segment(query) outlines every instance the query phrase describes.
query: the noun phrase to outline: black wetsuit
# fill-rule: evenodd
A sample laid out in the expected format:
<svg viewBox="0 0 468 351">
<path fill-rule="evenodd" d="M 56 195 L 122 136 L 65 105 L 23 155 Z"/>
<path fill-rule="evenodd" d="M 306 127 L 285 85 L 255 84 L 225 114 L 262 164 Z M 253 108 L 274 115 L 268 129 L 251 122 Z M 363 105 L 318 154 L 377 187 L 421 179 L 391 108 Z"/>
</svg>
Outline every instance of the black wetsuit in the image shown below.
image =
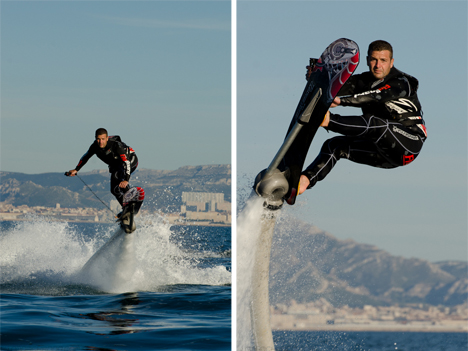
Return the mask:
<svg viewBox="0 0 468 351">
<path fill-rule="evenodd" d="M 108 164 L 111 175 L 111 192 L 122 206 L 123 194 L 131 188 L 128 184 L 126 188 L 120 188 L 119 185 L 122 181 L 129 181 L 131 173 L 134 172 L 138 165 L 138 159 L 133 149 L 122 142 L 119 136 L 109 136 L 109 137 L 106 147 L 101 149 L 95 140 L 88 150 L 81 158 L 74 170 L 79 171 L 94 154 L 105 163 Z"/>
<path fill-rule="evenodd" d="M 402 72 L 393 67 L 390 72 L 384 79 L 378 80 L 369 72 L 352 76 L 339 92 L 341 99 L 341 106 L 352 106 L 362 108 L 363 116 L 342 116 L 335 114 L 330 114 L 330 120 L 327 130 L 342 134 L 326 141 L 316 159 L 302 174 L 307 176 L 310 180 L 309 188 L 315 185 L 317 181 L 324 179 L 339 159 L 343 157 L 357 163 L 383 168 L 393 168 L 405 165 L 413 161 L 418 155 L 427 137 L 426 129 L 422 117 L 421 106 L 417 96 L 418 83 L 417 79 Z"/>
</svg>

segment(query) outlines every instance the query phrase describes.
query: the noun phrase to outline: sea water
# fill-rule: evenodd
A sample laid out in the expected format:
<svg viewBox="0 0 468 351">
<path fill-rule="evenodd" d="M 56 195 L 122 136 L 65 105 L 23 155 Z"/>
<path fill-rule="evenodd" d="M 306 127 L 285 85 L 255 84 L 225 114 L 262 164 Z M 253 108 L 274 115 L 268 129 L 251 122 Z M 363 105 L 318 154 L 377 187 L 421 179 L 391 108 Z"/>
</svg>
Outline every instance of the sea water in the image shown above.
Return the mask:
<svg viewBox="0 0 468 351">
<path fill-rule="evenodd" d="M 22 222 L 1 222 L 0 250 L 1 328 L 1 350 L 231 350 L 231 230 L 225 227 L 171 226 L 160 216 L 138 216 L 137 221 L 138 229 L 130 235 L 122 235 L 119 244 L 112 247 L 88 269 L 82 269 L 91 256 L 119 230 L 115 224 L 80 224 L 53 222 L 37 217 Z"/>
<path fill-rule="evenodd" d="M 274 331 L 275 351 L 383 351 L 466 351 L 468 348 L 468 333 L 442 333 L 420 332 L 324 332 L 302 331 Z"/>
</svg>

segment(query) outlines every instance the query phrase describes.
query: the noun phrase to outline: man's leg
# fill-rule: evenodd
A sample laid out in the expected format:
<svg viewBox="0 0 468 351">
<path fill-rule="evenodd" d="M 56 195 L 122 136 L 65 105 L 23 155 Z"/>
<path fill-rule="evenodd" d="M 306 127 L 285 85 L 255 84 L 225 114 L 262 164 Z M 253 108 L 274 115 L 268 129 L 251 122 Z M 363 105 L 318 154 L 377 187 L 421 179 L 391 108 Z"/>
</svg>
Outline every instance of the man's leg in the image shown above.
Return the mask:
<svg viewBox="0 0 468 351">
<path fill-rule="evenodd" d="M 404 126 L 399 122 L 370 115 L 358 116 L 343 116 L 335 114 L 330 114 L 330 118 L 327 129 L 334 132 L 347 136 L 357 137 L 372 141 L 378 145 L 382 150 L 388 150 L 396 148 L 399 151 L 407 151 L 407 153 L 418 154 L 426 137 Z"/>
<path fill-rule="evenodd" d="M 125 176 L 125 172 L 123 168 L 111 171 L 111 193 L 114 195 L 121 205 L 123 205 L 123 197 L 126 192 L 130 189 L 130 184 L 125 188 L 120 188 L 119 184 L 124 180 Z M 138 165 L 138 159 L 136 154 L 132 154 L 130 162 L 131 162 L 131 169 L 130 173 L 132 173 L 137 169 Z"/>
<path fill-rule="evenodd" d="M 416 158 L 423 145 L 423 140 L 412 131 L 405 128 L 401 124 L 372 116 L 349 116 L 331 115 L 328 130 L 347 135 L 326 140 L 319 155 L 314 161 L 303 173 L 310 181 L 308 188 L 312 187 L 319 181 L 324 179 L 340 158 L 344 157 L 354 162 L 380 168 L 392 168 L 408 164 Z"/>
<path fill-rule="evenodd" d="M 373 142 L 363 139 L 340 136 L 328 140 L 324 143 L 319 154 L 313 162 L 302 174 L 309 178 L 310 183 L 307 188 L 311 188 L 319 181 L 323 180 L 330 172 L 336 164 L 339 159 L 345 158 L 354 162 L 382 168 L 392 168 L 396 167 L 387 159 L 381 153 Z"/>
<path fill-rule="evenodd" d="M 122 169 L 118 169 L 120 170 L 116 170 L 112 171 L 111 176 L 111 192 L 115 197 L 122 207 L 123 203 L 123 194 L 131 188 L 128 184 L 126 188 L 120 188 L 120 184 L 124 179 L 124 170 Z"/>
</svg>

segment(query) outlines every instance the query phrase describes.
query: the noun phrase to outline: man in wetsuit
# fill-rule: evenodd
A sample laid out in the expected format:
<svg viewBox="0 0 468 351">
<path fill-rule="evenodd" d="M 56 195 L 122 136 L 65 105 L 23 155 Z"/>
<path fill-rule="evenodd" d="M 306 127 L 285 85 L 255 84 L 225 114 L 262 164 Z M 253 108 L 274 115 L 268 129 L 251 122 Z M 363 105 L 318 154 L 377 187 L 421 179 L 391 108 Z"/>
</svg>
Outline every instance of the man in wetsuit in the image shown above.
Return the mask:
<svg viewBox="0 0 468 351">
<path fill-rule="evenodd" d="M 316 159 L 301 173 L 299 194 L 312 187 L 319 181 L 324 179 L 340 158 L 346 158 L 354 162 L 380 168 L 393 168 L 411 163 L 418 155 L 427 137 L 426 129 L 422 116 L 421 106 L 417 96 L 418 83 L 417 79 L 396 69 L 393 65 L 394 61 L 392 46 L 387 42 L 379 40 L 372 42 L 369 46 L 367 60 L 369 71 L 358 75 L 352 76 L 340 90 L 331 107 L 342 106 L 361 107 L 363 115 L 357 116 L 342 116 L 328 112 L 321 126 L 330 131 L 343 134 L 326 141 Z M 308 65 L 309 71 L 306 78 L 310 76 L 311 69 Z"/>
<path fill-rule="evenodd" d="M 80 170 L 94 154 L 105 163 L 108 164 L 111 175 L 111 192 L 122 206 L 123 202 L 123 195 L 130 189 L 129 182 L 131 174 L 135 171 L 138 165 L 138 159 L 133 149 L 122 142 L 119 136 L 108 136 L 107 129 L 100 128 L 96 130 L 94 143 L 90 147 L 87 152 L 83 155 L 75 169 L 71 170 L 65 174 L 68 176 L 75 176 L 79 170 Z"/>
</svg>

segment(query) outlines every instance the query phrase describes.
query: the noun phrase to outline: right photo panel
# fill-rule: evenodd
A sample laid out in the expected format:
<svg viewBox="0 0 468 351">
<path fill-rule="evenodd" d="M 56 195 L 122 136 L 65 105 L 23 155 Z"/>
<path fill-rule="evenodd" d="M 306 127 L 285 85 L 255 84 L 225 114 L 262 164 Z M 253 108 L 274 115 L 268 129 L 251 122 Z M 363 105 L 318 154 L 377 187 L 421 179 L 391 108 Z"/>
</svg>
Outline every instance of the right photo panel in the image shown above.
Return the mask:
<svg viewBox="0 0 468 351">
<path fill-rule="evenodd" d="M 467 3 L 455 1 L 434 2 L 274 1 L 237 1 L 237 181 L 236 300 L 236 351 L 309 350 L 466 350 L 468 329 L 467 170 Z"/>
</svg>

